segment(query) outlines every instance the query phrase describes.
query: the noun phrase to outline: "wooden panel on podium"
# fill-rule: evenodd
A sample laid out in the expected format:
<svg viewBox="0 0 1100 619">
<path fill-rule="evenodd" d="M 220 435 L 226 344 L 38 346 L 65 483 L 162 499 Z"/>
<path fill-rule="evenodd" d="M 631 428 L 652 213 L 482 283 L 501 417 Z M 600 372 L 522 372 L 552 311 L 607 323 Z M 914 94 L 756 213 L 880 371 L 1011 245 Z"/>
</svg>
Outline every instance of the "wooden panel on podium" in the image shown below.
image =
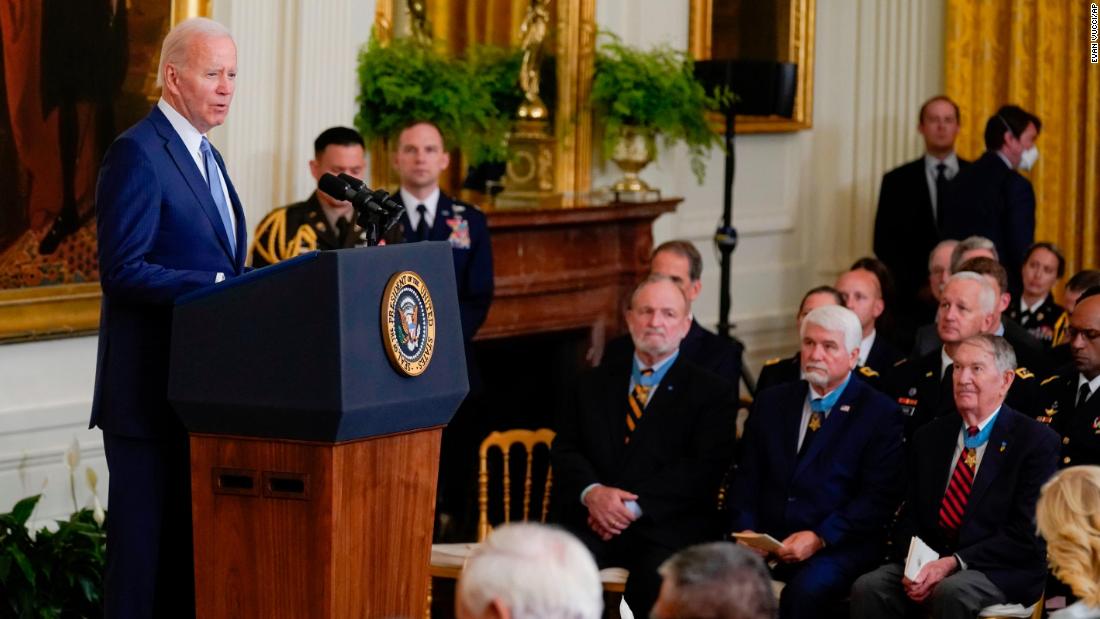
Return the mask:
<svg viewBox="0 0 1100 619">
<path fill-rule="evenodd" d="M 273 618 L 423 617 L 427 589 L 440 432 L 439 428 L 333 444 L 193 434 L 191 440 L 192 492 L 195 544 L 197 615 L 204 618 L 253 617 Z"/>
</svg>

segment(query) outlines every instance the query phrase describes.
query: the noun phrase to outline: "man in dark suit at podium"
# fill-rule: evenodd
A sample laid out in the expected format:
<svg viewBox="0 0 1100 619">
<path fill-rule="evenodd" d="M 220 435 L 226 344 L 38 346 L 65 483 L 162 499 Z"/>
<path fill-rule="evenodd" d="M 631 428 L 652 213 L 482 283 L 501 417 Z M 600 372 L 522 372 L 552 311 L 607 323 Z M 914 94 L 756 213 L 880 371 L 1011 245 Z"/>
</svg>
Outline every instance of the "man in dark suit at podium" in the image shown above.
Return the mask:
<svg viewBox="0 0 1100 619">
<path fill-rule="evenodd" d="M 734 397 L 739 397 L 743 345 L 735 338 L 724 338 L 702 327 L 692 314 L 690 329 L 680 344 L 680 352 L 688 360 L 727 380 L 735 389 Z M 650 272 L 667 276 L 679 285 L 689 303 L 693 304 L 701 292 L 702 256 L 690 241 L 672 240 L 661 244 L 651 253 Z M 618 363 L 634 354 L 633 341 L 628 333 L 609 342 L 601 363 Z"/>
<path fill-rule="evenodd" d="M 657 568 L 665 559 L 683 547 L 717 538 L 720 531 L 717 508 L 717 491 L 732 456 L 734 437 L 734 406 L 732 387 L 727 382 L 683 358 L 678 348 L 690 325 L 687 300 L 675 282 L 664 276 L 652 275 L 635 289 L 625 317 L 636 349 L 633 358 L 591 369 L 579 378 L 574 398 L 558 420 L 552 451 L 556 496 L 565 525 L 586 543 L 601 566 L 620 566 L 630 571 L 624 597 L 637 617 L 648 616 L 662 583 Z"/>
<path fill-rule="evenodd" d="M 439 178 L 449 165 L 449 157 L 442 134 L 437 126 L 428 122 L 415 122 L 400 132 L 391 158 L 402 185 L 393 198 L 405 207 L 400 226 L 405 242 L 444 241 L 449 243 L 453 256 L 460 315 L 470 383 L 470 394 L 443 432 L 439 485 L 439 526 L 436 533 L 438 540 L 465 539 L 472 531 L 474 522 L 472 498 L 474 494 L 477 459 L 477 446 L 488 430 L 478 403 L 482 390 L 481 372 L 470 343 L 487 317 L 494 290 L 492 249 L 485 215 L 473 205 L 456 200 L 440 191 Z"/>
<path fill-rule="evenodd" d="M 109 617 L 185 617 L 194 615 L 188 436 L 166 401 L 173 301 L 180 296 L 243 272 L 246 230 L 242 207 L 219 153 L 211 147 L 205 133 L 224 122 L 235 90 L 236 48 L 229 32 L 217 22 L 197 17 L 180 23 L 165 37 L 157 82 L 163 85 L 162 97 L 147 117 L 121 135 L 109 148 L 101 168 L 97 191 L 99 258 L 103 294 L 91 426 L 101 427 L 110 475 L 105 584 L 105 615 Z"/>
<path fill-rule="evenodd" d="M 970 163 L 955 154 L 955 141 L 959 130 L 960 118 L 958 106 L 946 96 L 938 95 L 925 102 L 919 112 L 918 130 L 924 139 L 926 151 L 920 158 L 893 169 L 883 176 L 874 228 L 874 252 L 887 266 L 895 278 L 897 290 L 897 314 L 899 330 L 914 329 L 925 321 L 920 309 L 932 295 L 927 289 L 928 277 L 928 256 L 940 239 L 940 216 L 945 204 L 945 197 L 956 175 Z"/>
<path fill-rule="evenodd" d="M 824 306 L 809 313 L 801 324 L 803 380 L 782 384 L 759 393 L 747 422 L 733 486 L 730 493 L 733 533 L 768 533 L 783 544 L 773 555 L 779 562 L 772 575 L 787 583 L 780 598 L 780 618 L 788 619 L 829 616 L 830 606 L 844 597 L 855 578 L 877 565 L 883 551 L 886 530 L 901 494 L 896 490 L 902 470 L 902 419 L 894 402 L 855 376 L 862 331 L 858 317 L 846 307 Z"/>
</svg>

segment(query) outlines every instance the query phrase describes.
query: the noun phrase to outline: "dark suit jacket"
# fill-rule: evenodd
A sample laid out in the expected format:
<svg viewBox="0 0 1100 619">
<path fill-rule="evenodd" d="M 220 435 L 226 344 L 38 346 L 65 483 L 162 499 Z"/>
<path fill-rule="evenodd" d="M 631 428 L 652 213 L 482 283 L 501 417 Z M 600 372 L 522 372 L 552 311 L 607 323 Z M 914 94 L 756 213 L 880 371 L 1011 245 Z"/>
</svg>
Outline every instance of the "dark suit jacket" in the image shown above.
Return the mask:
<svg viewBox="0 0 1100 619">
<path fill-rule="evenodd" d="M 733 396 L 735 400 L 739 398 L 742 358 L 744 346 L 738 339 L 732 337 L 727 339 L 709 331 L 693 319 L 690 329 L 680 344 L 680 354 L 683 358 L 729 382 L 734 390 Z M 629 363 L 634 353 L 633 341 L 628 333 L 612 340 L 607 343 L 601 365 L 609 364 Z"/>
<path fill-rule="evenodd" d="M 873 561 L 879 554 L 887 526 L 900 500 L 898 488 L 902 466 L 902 422 L 894 402 L 854 376 L 828 415 L 812 444 L 800 458 L 797 454 L 798 438 L 808 385 L 804 380 L 759 392 L 745 428 L 739 460 L 730 495 L 733 531 L 751 529 L 781 539 L 799 530 L 813 530 L 835 551 L 845 547 Z"/>
<path fill-rule="evenodd" d="M 162 112 L 155 106 L 148 116 L 118 137 L 108 150 L 100 170 L 96 196 L 100 276 L 103 290 L 94 399 L 90 424 L 115 434 L 143 438 L 162 436 L 180 426 L 169 409 L 166 396 L 173 301 L 184 293 L 215 284 L 217 272 L 231 278 L 244 270 L 247 228 L 241 204 L 218 151 L 213 153 L 226 182 L 236 220 L 236 250 L 234 255 L 206 181 L 180 138 Z"/>
<path fill-rule="evenodd" d="M 471 341 L 486 319 L 493 296 L 494 287 L 492 250 L 486 216 L 472 205 L 454 200 L 441 192 L 428 241 L 448 241 L 452 249 L 459 301 L 460 317 L 465 341 Z M 402 213 L 401 220 L 406 243 L 415 241 L 415 227 L 410 223 L 407 213 Z M 402 204 L 401 192 L 397 191 L 392 196 L 397 203 Z"/>
<path fill-rule="evenodd" d="M 872 370 L 881 377 L 890 371 L 896 363 L 905 356 L 879 331 L 876 336 L 864 366 Z M 867 374 L 863 374 L 863 378 L 867 378 Z"/>
<path fill-rule="evenodd" d="M 930 252 L 941 239 L 932 211 L 932 204 L 925 169 L 924 156 L 887 172 L 882 180 L 875 222 L 873 247 L 875 255 L 886 264 L 895 280 L 898 296 L 898 302 L 895 311 L 900 314 L 919 308 L 918 292 L 927 285 L 928 273 L 927 263 Z M 971 162 L 959 158 L 960 174 Z"/>
<path fill-rule="evenodd" d="M 956 465 L 953 455 L 963 425 L 959 416 L 946 416 L 933 421 L 916 433 L 906 478 L 909 482 L 906 503 L 898 528 L 897 548 L 908 548 L 910 536 L 917 535 L 942 556 L 958 554 L 969 568 L 985 574 L 1007 597 L 1009 603 L 1032 604 L 1040 597 L 1046 580 L 1045 543 L 1036 533 L 1034 515 L 1041 485 L 1055 472 L 1059 446 L 1058 436 L 1051 430 L 1005 405 L 994 422 L 991 437 L 978 469 L 967 504 L 957 542 L 947 539 L 938 525 L 938 514 L 951 472 Z"/>
<path fill-rule="evenodd" d="M 675 360 L 654 393 L 628 445 L 624 444 L 631 363 L 606 364 L 580 375 L 574 398 L 558 421 L 552 451 L 556 500 L 561 504 L 564 523 L 579 530 L 586 530 L 587 509 L 579 502 L 581 491 L 592 483 L 599 483 L 636 493 L 643 515 L 626 530 L 662 545 L 677 548 L 717 537 L 720 531 L 716 506 L 718 487 L 733 457 L 735 405 L 729 383 L 689 362 L 681 355 Z"/>
<path fill-rule="evenodd" d="M 1072 365 L 1063 368 L 1056 374 L 1045 380 L 1040 388 L 1040 394 L 1042 405 L 1042 415 L 1037 419 L 1048 424 L 1062 436 L 1062 457 L 1059 466 L 1064 467 L 1080 465 L 1100 465 L 1100 394 L 1094 392 L 1082 406 L 1077 406 L 1079 372 Z"/>
<path fill-rule="evenodd" d="M 955 180 L 946 211 L 941 211 L 941 228 L 944 238 L 963 239 L 972 235 L 979 235 L 994 241 L 1000 260 L 1008 273 L 1011 292 L 1018 292 L 1021 287 L 1021 269 L 1027 249 L 1034 241 L 1035 225 L 1035 195 L 1030 181 L 1011 168 L 994 152 L 985 152 L 973 165 L 961 171 Z"/>
</svg>

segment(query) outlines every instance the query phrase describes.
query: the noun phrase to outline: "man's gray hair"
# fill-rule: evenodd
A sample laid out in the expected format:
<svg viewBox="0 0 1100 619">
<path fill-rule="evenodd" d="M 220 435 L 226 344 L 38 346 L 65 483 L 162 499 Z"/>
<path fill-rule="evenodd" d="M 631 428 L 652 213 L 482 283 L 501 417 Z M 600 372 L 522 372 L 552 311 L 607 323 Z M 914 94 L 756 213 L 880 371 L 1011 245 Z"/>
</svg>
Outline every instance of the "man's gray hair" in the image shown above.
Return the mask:
<svg viewBox="0 0 1100 619">
<path fill-rule="evenodd" d="M 862 327 L 858 317 L 854 312 L 843 306 L 830 305 L 816 308 L 807 314 L 801 323 L 800 337 L 804 337 L 808 326 L 814 324 L 826 330 L 841 333 L 847 352 L 851 352 L 860 346 L 862 339 Z"/>
<path fill-rule="evenodd" d="M 930 252 L 928 258 L 928 270 L 931 271 L 933 267 L 933 260 L 936 253 L 946 246 L 952 246 L 952 249 L 958 245 L 959 241 L 952 239 L 946 239 L 939 242 Z"/>
<path fill-rule="evenodd" d="M 677 290 L 684 303 L 685 313 L 690 310 L 690 303 L 676 279 L 664 274 L 655 273 L 651 273 L 638 284 L 631 293 L 629 300 L 628 308 L 633 308 L 636 299 L 639 293 L 646 287 L 653 284 L 661 282 L 668 282 Z"/>
<path fill-rule="evenodd" d="M 165 68 L 168 63 L 178 67 L 183 66 L 187 63 L 190 43 L 196 37 L 202 36 L 215 38 L 226 37 L 232 39 L 232 35 L 226 27 L 218 22 L 204 17 L 194 17 L 179 23 L 169 31 L 162 44 L 156 82 L 157 87 L 164 88 Z"/>
<path fill-rule="evenodd" d="M 718 619 L 771 619 L 777 616 L 777 602 L 772 590 L 769 573 L 761 558 L 747 550 L 729 542 L 715 542 L 688 547 L 673 555 L 660 566 L 658 572 L 673 586 L 670 592 L 671 604 L 678 612 L 678 616 Z"/>
<path fill-rule="evenodd" d="M 978 302 L 982 312 L 987 314 L 993 313 L 996 306 L 997 296 L 997 292 L 988 278 L 980 274 L 969 271 L 964 271 L 953 274 L 949 277 L 944 287 L 945 288 L 954 281 L 972 281 L 977 282 L 980 286 Z"/>
<path fill-rule="evenodd" d="M 960 345 L 969 345 L 981 348 L 993 356 L 995 366 L 998 372 L 1015 371 L 1017 367 L 1017 359 L 1012 345 L 1003 337 L 990 334 L 978 334 L 961 341 Z"/>
<path fill-rule="evenodd" d="M 999 260 L 999 256 L 995 244 L 989 239 L 985 237 L 975 235 L 966 238 L 958 243 L 953 250 L 950 263 L 951 273 L 955 272 L 963 260 L 963 254 L 973 250 L 989 250 L 992 254 L 994 260 Z"/>
<path fill-rule="evenodd" d="M 509 609 L 514 619 L 599 619 L 603 611 L 603 591 L 597 567 L 593 557 L 581 542 L 566 531 L 550 526 L 532 523 L 506 524 L 494 530 L 467 562 L 457 585 L 457 602 L 479 617 L 494 600 L 498 600 Z"/>
</svg>

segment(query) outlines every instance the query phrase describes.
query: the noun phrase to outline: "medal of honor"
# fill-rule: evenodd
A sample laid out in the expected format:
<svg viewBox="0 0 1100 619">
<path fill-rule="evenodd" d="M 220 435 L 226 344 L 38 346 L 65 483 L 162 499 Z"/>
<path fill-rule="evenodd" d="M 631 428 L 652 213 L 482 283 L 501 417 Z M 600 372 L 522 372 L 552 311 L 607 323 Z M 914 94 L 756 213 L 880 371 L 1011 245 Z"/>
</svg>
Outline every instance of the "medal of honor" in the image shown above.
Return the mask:
<svg viewBox="0 0 1100 619">
<path fill-rule="evenodd" d="M 966 465 L 971 469 L 975 469 L 977 459 L 976 458 L 976 450 L 972 448 L 968 448 L 966 453 L 965 460 Z"/>
</svg>

